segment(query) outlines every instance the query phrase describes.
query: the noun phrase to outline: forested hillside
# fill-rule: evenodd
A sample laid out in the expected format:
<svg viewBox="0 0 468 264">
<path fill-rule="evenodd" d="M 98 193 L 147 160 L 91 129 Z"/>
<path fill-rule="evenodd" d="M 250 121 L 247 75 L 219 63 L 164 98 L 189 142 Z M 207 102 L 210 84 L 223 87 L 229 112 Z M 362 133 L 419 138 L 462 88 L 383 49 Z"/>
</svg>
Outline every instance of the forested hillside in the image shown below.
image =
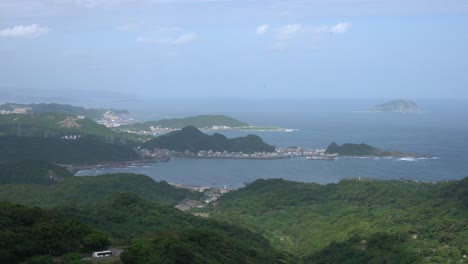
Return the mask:
<svg viewBox="0 0 468 264">
<path fill-rule="evenodd" d="M 158 203 L 168 205 L 174 205 L 185 198 L 198 199 L 202 196 L 202 194 L 183 189 L 176 188 L 163 181 L 157 182 L 145 175 L 127 174 L 110 174 L 108 175 L 81 177 L 72 177 L 66 178 L 62 181 L 52 185 L 47 186 L 34 184 L 8 184 L 0 185 L 0 200 L 9 201 L 22 204 L 47 208 L 51 208 L 60 205 L 82 205 L 92 203 L 118 192 L 132 192 Z"/>
<path fill-rule="evenodd" d="M 266 236 L 274 246 L 305 258 L 304 262 L 319 263 L 360 263 L 373 260 L 378 263 L 402 263 L 425 262 L 435 263 L 451 261 L 460 262 L 468 252 L 468 178 L 458 181 L 435 183 L 422 183 L 403 181 L 372 181 L 344 180 L 337 184 L 323 185 L 291 182 L 283 180 L 259 180 L 241 189 L 222 196 L 217 207 L 212 208 L 210 212 L 213 218 L 223 220 L 255 230 Z M 350 258 L 348 262 L 342 261 Z"/>
<path fill-rule="evenodd" d="M 50 256 L 58 256 L 73 252 L 86 252 L 105 249 L 109 243 L 107 235 L 104 233 L 86 226 L 79 221 L 64 217 L 60 214 L 56 212 L 46 211 L 39 208 L 32 208 L 1 201 L 0 206 L 0 263 L 17 263 L 31 257 L 38 255 L 45 255 L 49 258 L 41 258 L 43 263 L 52 263 Z M 33 258 L 27 262 L 35 263 Z M 36 262 L 40 258 L 35 258 Z"/>
<path fill-rule="evenodd" d="M 254 135 L 248 135 L 244 137 L 240 137 L 228 139 L 223 135 L 216 133 L 213 135 L 209 135 L 205 134 L 195 127 L 189 126 L 181 130 L 172 132 L 155 138 L 145 142 L 143 146 L 147 148 L 159 148 L 173 150 L 179 152 L 189 151 L 195 153 L 203 150 L 207 151 L 211 150 L 214 151 L 241 152 L 245 153 L 266 152 L 271 152 L 275 151 L 275 147 L 267 144 L 258 136 Z"/>
</svg>

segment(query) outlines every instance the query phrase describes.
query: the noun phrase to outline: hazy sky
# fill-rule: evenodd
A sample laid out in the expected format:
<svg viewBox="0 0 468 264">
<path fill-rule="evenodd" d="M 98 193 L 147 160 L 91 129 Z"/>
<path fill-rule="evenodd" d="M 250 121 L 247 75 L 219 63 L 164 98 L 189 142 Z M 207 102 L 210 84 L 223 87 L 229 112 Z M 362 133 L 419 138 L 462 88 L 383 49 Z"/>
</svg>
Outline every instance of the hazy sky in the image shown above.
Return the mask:
<svg viewBox="0 0 468 264">
<path fill-rule="evenodd" d="M 468 98 L 468 0 L 308 0 L 271 1 L 225 0 L 0 0 L 0 89 L 59 90 L 65 95 L 70 91 L 85 90 L 113 91 L 125 94 L 165 97 L 229 97 L 318 98 L 339 97 L 362 98 L 384 97 L 393 98 Z"/>
</svg>

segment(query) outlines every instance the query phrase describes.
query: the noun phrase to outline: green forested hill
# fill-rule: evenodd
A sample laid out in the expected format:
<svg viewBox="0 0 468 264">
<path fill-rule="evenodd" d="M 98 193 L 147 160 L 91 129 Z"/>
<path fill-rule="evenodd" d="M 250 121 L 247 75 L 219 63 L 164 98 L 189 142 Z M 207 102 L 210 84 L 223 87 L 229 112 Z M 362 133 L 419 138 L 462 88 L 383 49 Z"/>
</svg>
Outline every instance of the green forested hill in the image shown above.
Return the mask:
<svg viewBox="0 0 468 264">
<path fill-rule="evenodd" d="M 192 229 L 193 228 L 208 230 L 215 232 L 252 246 L 252 250 L 256 249 L 269 250 L 275 251 L 270 246 L 267 240 L 260 235 L 242 228 L 211 219 L 197 217 L 178 210 L 172 207 L 162 205 L 144 198 L 134 193 L 124 192 L 118 192 L 108 197 L 86 205 L 78 207 L 65 207 L 57 209 L 68 216 L 76 218 L 89 225 L 107 232 L 113 239 L 121 242 L 133 239 L 135 241 L 146 241 L 151 240 L 161 232 Z"/>
<path fill-rule="evenodd" d="M 181 130 L 172 132 L 158 137 L 145 142 L 143 146 L 147 148 L 159 148 L 173 150 L 179 152 L 189 151 L 196 153 L 202 150 L 206 150 L 219 151 L 251 153 L 258 152 L 271 152 L 275 151 L 275 147 L 267 144 L 259 137 L 255 135 L 246 135 L 248 136 L 229 139 L 223 135 L 216 133 L 213 135 L 208 135 L 203 133 L 195 127 L 189 126 Z"/>
<path fill-rule="evenodd" d="M 140 158 L 138 154 L 128 145 L 107 143 L 101 140 L 88 137 L 84 137 L 76 140 L 70 140 L 51 138 L 25 137 L 7 136 L 0 136 L 0 161 L 40 160 L 48 161 L 52 163 L 71 164 L 94 164 L 103 162 L 122 161 L 135 160 Z"/>
<path fill-rule="evenodd" d="M 87 109 L 82 107 L 64 104 L 50 103 L 28 104 L 24 104 L 8 103 L 6 104 L 0 105 L 0 110 L 7 110 L 11 111 L 18 107 L 23 107 L 30 108 L 32 113 L 51 113 L 51 112 L 64 114 L 67 115 L 81 115 L 89 118 L 94 119 L 102 118 L 103 114 L 109 111 L 115 114 L 121 115 L 122 114 L 129 114 L 128 110 L 116 109 Z"/>
<path fill-rule="evenodd" d="M 203 229 L 180 229 L 178 230 L 161 232 L 157 234 L 153 240 L 145 243 L 134 243 L 121 255 L 121 259 L 124 264 L 128 264 L 177 263 L 185 263 L 189 264 L 193 263 L 214 264 L 223 263 L 228 264 L 249 263 L 262 264 L 297 263 L 299 262 L 290 256 L 278 252 L 271 248 L 266 249 L 255 247 L 254 243 L 231 238 L 225 234 L 211 230 Z"/>
<path fill-rule="evenodd" d="M 52 137 L 56 138 L 67 135 L 94 135 L 103 137 L 108 136 L 108 137 L 112 136 L 117 137 L 119 134 L 108 128 L 95 122 L 88 118 L 81 119 L 74 116 L 57 113 L 40 113 L 32 115 L 14 114 L 0 115 L 0 136 L 16 135 L 32 137 L 44 137 L 42 138 Z"/>
<path fill-rule="evenodd" d="M 387 152 L 384 152 L 372 146 L 363 143 L 359 144 L 355 144 L 347 143 L 340 146 L 335 143 L 331 143 L 328 147 L 325 152 L 327 154 L 337 154 L 343 156 L 367 156 L 380 155 L 391 154 Z"/>
<path fill-rule="evenodd" d="M 38 184 L 52 184 L 62 180 L 66 177 L 71 177 L 72 175 L 65 169 L 61 167 L 47 162 L 41 161 L 21 161 L 17 162 L 0 163 L 0 184 L 10 184 L 14 183 L 19 184 L 31 184 L 29 183 Z"/>
<path fill-rule="evenodd" d="M 222 115 L 197 115 L 199 116 L 180 118 L 164 119 L 157 121 L 152 121 L 131 125 L 127 125 L 119 127 L 119 129 L 136 130 L 144 130 L 149 131 L 151 126 L 156 127 L 179 129 L 181 129 L 187 126 L 193 126 L 199 128 L 210 128 L 214 126 L 242 127 L 248 126 L 248 123 L 242 122 L 236 119 Z"/>
<path fill-rule="evenodd" d="M 19 205 L 12 204 L 8 202 L 0 201 L 0 263 L 19 263 L 25 259 L 37 255 L 48 255 L 49 257 L 42 259 L 50 261 L 40 263 L 49 263 L 52 261 L 51 256 L 59 256 L 71 252 L 83 252 L 105 249 L 109 242 L 107 237 L 104 233 L 90 228 L 75 220 L 70 219 L 54 212 L 46 211 L 39 208 L 31 208 Z"/>
<path fill-rule="evenodd" d="M 29 184 L 10 184 L 0 185 L 0 200 L 4 200 L 50 208 L 55 212 L 70 218 L 77 219 L 88 226 L 104 232 L 110 236 L 111 241 L 120 245 L 129 245 L 129 249 L 123 256 L 124 263 L 174 263 L 168 261 L 175 257 L 179 257 L 200 260 L 211 260 L 206 263 L 216 263 L 220 256 L 224 256 L 229 264 L 233 261 L 244 260 L 250 263 L 286 263 L 280 260 L 290 260 L 294 258 L 271 247 L 267 240 L 258 234 L 239 227 L 218 221 L 195 216 L 178 210 L 171 206 L 177 202 L 187 198 L 198 200 L 202 197 L 200 193 L 172 187 L 164 182 L 156 182 L 146 176 L 129 174 L 110 175 L 66 178 L 61 182 L 49 186 Z M 14 226 L 8 223 L 3 226 L 8 233 Z M 55 242 L 61 243 L 60 238 L 53 238 Z M 165 247 L 165 251 L 158 250 L 160 246 Z"/>
<path fill-rule="evenodd" d="M 129 174 L 111 174 L 99 176 L 82 176 L 69 177 L 58 183 L 48 186 L 33 184 L 8 184 L 0 185 L 0 200 L 9 201 L 22 204 L 49 208 L 60 205 L 77 205 L 88 204 L 110 196 L 116 192 L 132 192 L 159 203 L 173 205 L 186 198 L 199 199 L 201 194 L 183 189 L 179 189 L 172 186 L 165 182 L 157 182 L 145 175 Z"/>
<path fill-rule="evenodd" d="M 468 253 L 468 178 L 457 181 L 430 183 L 413 182 L 400 180 L 387 181 L 365 180 L 343 180 L 339 183 L 324 185 L 286 181 L 281 179 L 259 180 L 240 189 L 223 195 L 217 202 L 217 206 L 195 210 L 208 214 L 199 214 L 207 217 L 200 217 L 176 210 L 171 206 L 186 198 L 199 200 L 202 194 L 175 188 L 164 182 L 156 182 L 144 175 L 119 174 L 87 177 L 65 177 L 53 184 L 0 184 L 0 200 L 52 209 L 53 213 L 76 219 L 88 226 L 105 232 L 113 242 L 128 247 L 121 260 L 125 263 L 215 263 L 221 261 L 228 263 L 444 263 L 460 263 Z M 5 259 L 25 258 L 23 247 L 32 248 L 34 244 L 15 244 L 10 248 L 10 241 L 28 241 L 33 238 L 16 232 L 35 233 L 26 227 L 19 227 L 11 220 L 42 213 L 34 211 L 22 213 L 18 216 L 7 206 L 0 218 L 0 256 Z M 52 236 L 51 241 L 70 246 L 62 241 L 61 231 Z M 99 232 L 88 241 L 107 241 L 107 237 Z M 52 225 L 57 225 L 59 230 L 68 230 L 68 221 L 63 220 L 64 227 L 51 220 Z M 56 254 L 62 254 L 70 251 L 61 249 Z M 40 172 L 43 166 L 31 166 Z M 70 243 L 75 243 L 79 238 L 70 238 Z M 51 225 L 42 224 L 48 231 Z M 30 226 L 30 220 L 25 220 L 25 225 Z"/>
<path fill-rule="evenodd" d="M 141 158 L 132 148 L 136 143 L 132 140 L 137 136 L 115 132 L 102 125 L 96 123 L 90 119 L 86 118 L 81 119 L 75 116 L 71 116 L 55 113 L 40 113 L 42 114 L 28 115 L 12 114 L 0 115 L 0 161 L 39 160 L 43 160 L 54 163 L 83 164 L 93 164 L 103 162 L 135 160 Z"/>
<path fill-rule="evenodd" d="M 401 181 L 370 181 L 344 180 L 337 184 L 320 185 L 316 184 L 298 183 L 281 180 L 259 180 L 245 187 L 222 196 L 217 207 L 213 208 L 211 212 L 212 217 L 240 225 L 264 234 L 276 247 L 293 253 L 298 256 L 303 256 L 305 263 L 357 263 L 361 260 L 373 260 L 377 263 L 385 263 L 385 257 L 388 252 L 393 252 L 388 263 L 401 263 L 424 262 L 435 263 L 452 261 L 459 262 L 468 251 L 468 177 L 462 180 L 444 183 L 421 183 Z M 349 262 L 337 261 L 349 258 Z"/>
</svg>

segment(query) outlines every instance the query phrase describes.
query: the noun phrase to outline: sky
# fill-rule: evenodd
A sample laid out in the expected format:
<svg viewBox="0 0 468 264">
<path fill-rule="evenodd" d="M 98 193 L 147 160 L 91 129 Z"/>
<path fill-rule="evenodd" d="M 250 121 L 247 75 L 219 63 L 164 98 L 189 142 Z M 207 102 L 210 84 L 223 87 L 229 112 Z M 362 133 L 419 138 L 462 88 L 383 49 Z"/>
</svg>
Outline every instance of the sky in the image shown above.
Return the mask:
<svg viewBox="0 0 468 264">
<path fill-rule="evenodd" d="M 113 95 L 128 98 L 316 98 L 403 98 L 468 99 L 468 0 L 292 0 L 286 1 L 250 0 L 0 0 L 0 90 L 3 94 L 26 93 L 31 96 L 47 93 L 55 93 L 57 98 L 94 93 L 104 97 Z"/>
</svg>

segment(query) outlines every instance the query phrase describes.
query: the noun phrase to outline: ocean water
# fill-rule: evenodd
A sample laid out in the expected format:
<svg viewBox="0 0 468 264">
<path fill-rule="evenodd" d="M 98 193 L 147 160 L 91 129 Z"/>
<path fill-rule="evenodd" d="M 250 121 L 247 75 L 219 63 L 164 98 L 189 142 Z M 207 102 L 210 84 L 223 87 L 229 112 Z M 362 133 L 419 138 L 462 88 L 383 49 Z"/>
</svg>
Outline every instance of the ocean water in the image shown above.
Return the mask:
<svg viewBox="0 0 468 264">
<path fill-rule="evenodd" d="M 252 132 L 262 137 L 267 143 L 281 147 L 294 146 L 309 148 L 326 148 L 331 142 L 342 143 L 365 143 L 386 150 L 392 150 L 433 156 L 431 159 L 397 158 L 339 158 L 335 161 L 307 160 L 303 158 L 276 160 L 228 160 L 210 159 L 206 160 L 174 159 L 166 163 L 155 163 L 143 167 L 113 168 L 81 171 L 76 174 L 80 176 L 127 172 L 146 174 L 158 181 L 163 180 L 173 183 L 201 186 L 226 187 L 235 189 L 260 178 L 281 178 L 289 180 L 305 182 L 314 182 L 322 184 L 337 182 L 344 178 L 359 177 L 382 179 L 404 179 L 422 181 L 443 181 L 463 178 L 468 176 L 468 112 L 454 109 L 447 111 L 430 111 L 419 114 L 385 113 L 363 112 L 343 110 L 337 111 L 283 111 L 274 107 L 275 111 L 258 111 L 216 112 L 229 115 L 256 125 L 269 125 L 299 129 L 293 132 Z M 249 132 L 222 132 L 229 137 L 244 136 Z M 193 114 L 186 113 L 168 114 L 164 116 L 188 116 Z"/>
</svg>

